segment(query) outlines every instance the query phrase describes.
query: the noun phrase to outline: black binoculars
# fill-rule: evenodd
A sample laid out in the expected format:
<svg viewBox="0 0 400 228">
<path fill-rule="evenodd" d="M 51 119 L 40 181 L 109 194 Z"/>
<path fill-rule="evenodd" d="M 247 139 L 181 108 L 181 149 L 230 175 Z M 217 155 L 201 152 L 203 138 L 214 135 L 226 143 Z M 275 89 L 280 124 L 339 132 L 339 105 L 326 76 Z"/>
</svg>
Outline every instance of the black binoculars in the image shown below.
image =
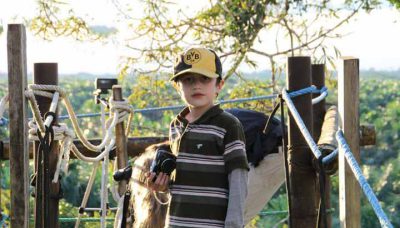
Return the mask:
<svg viewBox="0 0 400 228">
<path fill-rule="evenodd" d="M 154 159 L 150 167 L 150 172 L 152 172 L 156 173 L 156 176 L 152 179 L 153 183 L 156 179 L 157 175 L 161 172 L 166 174 L 169 175 L 173 172 L 176 167 L 176 156 L 172 153 L 168 151 L 159 148 L 159 149 L 156 150 L 156 154 Z"/>
</svg>

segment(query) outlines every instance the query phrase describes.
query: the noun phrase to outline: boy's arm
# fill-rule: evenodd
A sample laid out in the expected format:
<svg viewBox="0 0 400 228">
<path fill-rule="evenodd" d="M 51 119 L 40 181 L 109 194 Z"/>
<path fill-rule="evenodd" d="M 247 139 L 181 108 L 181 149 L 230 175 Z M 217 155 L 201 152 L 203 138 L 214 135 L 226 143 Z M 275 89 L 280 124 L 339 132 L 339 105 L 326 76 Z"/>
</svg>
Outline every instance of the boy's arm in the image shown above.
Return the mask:
<svg viewBox="0 0 400 228">
<path fill-rule="evenodd" d="M 228 204 L 227 215 L 225 221 L 225 228 L 243 228 L 245 224 L 244 223 L 244 213 L 245 199 L 247 195 L 248 170 L 244 169 L 238 168 L 240 169 L 235 169 L 228 175 L 229 187 L 229 199 Z"/>
</svg>

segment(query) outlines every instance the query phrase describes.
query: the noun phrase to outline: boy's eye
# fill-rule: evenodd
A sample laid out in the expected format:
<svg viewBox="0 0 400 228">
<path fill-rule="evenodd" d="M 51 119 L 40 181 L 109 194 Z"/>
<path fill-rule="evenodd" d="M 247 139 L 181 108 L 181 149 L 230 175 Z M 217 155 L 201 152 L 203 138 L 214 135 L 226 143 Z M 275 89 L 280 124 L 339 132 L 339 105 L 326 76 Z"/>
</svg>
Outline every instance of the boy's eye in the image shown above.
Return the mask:
<svg viewBox="0 0 400 228">
<path fill-rule="evenodd" d="M 211 78 L 205 76 L 202 76 L 198 77 L 182 77 L 180 81 L 182 83 L 187 85 L 191 85 L 196 83 L 199 82 L 203 84 L 206 84 L 210 82 L 211 80 Z"/>
<path fill-rule="evenodd" d="M 182 79 L 182 82 L 186 84 L 192 84 L 194 82 L 194 78 L 192 77 L 186 77 Z"/>
<path fill-rule="evenodd" d="M 204 76 L 203 75 L 200 79 L 200 80 L 202 83 L 206 83 L 212 80 L 211 79 L 211 78 Z"/>
</svg>

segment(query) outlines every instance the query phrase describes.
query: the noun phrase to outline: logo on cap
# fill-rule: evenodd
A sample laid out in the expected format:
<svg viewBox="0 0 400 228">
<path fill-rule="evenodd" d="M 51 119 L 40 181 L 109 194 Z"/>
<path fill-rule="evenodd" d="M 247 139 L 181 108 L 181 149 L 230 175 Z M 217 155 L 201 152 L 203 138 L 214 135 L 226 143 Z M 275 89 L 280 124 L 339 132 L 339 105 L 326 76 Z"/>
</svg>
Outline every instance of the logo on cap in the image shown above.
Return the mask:
<svg viewBox="0 0 400 228">
<path fill-rule="evenodd" d="M 184 62 L 189 65 L 192 65 L 200 61 L 201 57 L 201 55 L 199 51 L 195 49 L 191 49 L 187 51 L 184 55 Z"/>
</svg>

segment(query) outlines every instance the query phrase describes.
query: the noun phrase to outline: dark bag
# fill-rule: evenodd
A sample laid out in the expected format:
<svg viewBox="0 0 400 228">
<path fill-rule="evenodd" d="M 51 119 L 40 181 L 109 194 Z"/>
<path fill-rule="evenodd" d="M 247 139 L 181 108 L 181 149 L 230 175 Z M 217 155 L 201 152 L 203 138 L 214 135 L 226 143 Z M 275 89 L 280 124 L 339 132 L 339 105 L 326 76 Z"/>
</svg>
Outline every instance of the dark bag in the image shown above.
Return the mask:
<svg viewBox="0 0 400 228">
<path fill-rule="evenodd" d="M 243 127 L 244 132 L 246 141 L 246 151 L 248 162 L 256 167 L 257 167 L 260 161 L 267 155 L 273 153 L 278 153 L 278 147 L 282 145 L 282 132 L 279 119 L 272 118 L 268 127 L 265 132 L 263 132 L 268 119 L 268 116 L 263 113 L 255 111 L 243 109 L 234 108 L 232 109 L 226 109 L 227 112 L 230 113 L 239 119 Z"/>
</svg>

